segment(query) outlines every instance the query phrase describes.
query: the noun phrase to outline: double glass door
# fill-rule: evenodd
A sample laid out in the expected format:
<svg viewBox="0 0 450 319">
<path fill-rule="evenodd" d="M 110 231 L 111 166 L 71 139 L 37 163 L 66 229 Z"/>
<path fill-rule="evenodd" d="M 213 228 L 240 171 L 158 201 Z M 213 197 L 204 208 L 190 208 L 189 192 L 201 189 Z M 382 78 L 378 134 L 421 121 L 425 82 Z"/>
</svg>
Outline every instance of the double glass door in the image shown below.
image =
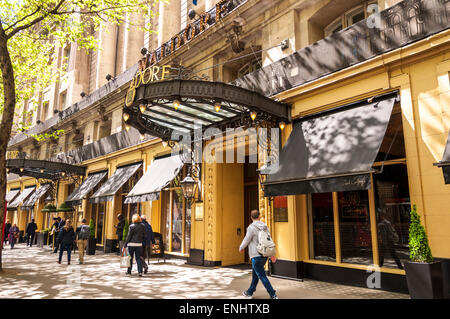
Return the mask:
<svg viewBox="0 0 450 319">
<path fill-rule="evenodd" d="M 103 245 L 104 243 L 104 229 L 105 211 L 105 207 L 106 207 L 105 203 L 100 203 L 96 204 L 92 204 L 92 208 L 91 217 L 94 222 L 95 235 L 96 241 L 97 239 L 97 244 Z"/>
</svg>

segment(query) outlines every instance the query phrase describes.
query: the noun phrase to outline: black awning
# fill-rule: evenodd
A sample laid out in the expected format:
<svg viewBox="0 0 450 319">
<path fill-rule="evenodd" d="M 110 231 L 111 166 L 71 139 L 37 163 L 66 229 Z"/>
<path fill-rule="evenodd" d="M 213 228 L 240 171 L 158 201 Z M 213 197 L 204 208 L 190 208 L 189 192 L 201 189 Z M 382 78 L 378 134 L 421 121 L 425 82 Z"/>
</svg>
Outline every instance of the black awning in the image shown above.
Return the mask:
<svg viewBox="0 0 450 319">
<path fill-rule="evenodd" d="M 6 194 L 5 199 L 8 204 L 15 199 L 18 194 L 20 194 L 20 188 L 16 188 L 18 189 L 12 189 Z"/>
<path fill-rule="evenodd" d="M 306 118 L 294 124 L 293 130 L 280 154 L 278 166 L 274 164 L 264 169 L 264 173 L 273 172 L 268 174 L 264 186 L 265 196 L 276 196 L 354 190 L 366 189 L 370 188 L 370 175 L 373 163 L 381 146 L 392 111 L 397 94 L 390 94 L 374 99 L 371 103 L 364 101 L 316 116 Z"/>
<path fill-rule="evenodd" d="M 90 201 L 92 203 L 98 203 L 112 200 L 116 192 L 123 186 L 125 182 L 127 182 L 136 171 L 141 167 L 142 163 L 130 165 L 117 168 L 115 172 L 95 193 L 91 196 Z"/>
<path fill-rule="evenodd" d="M 51 184 L 43 184 L 25 201 L 24 201 L 22 205 L 22 209 L 30 209 L 34 207 L 35 203 L 39 201 L 41 197 L 45 195 L 50 189 L 51 188 Z"/>
<path fill-rule="evenodd" d="M 102 172 L 89 175 L 84 182 L 69 195 L 65 201 L 68 205 L 74 206 L 81 205 L 81 201 L 107 174 L 107 170 Z"/>
<path fill-rule="evenodd" d="M 24 189 L 23 192 L 12 201 L 11 204 L 8 204 L 7 207 L 8 210 L 16 210 L 20 204 L 21 204 L 26 200 L 27 200 L 30 195 L 35 191 L 35 186 L 31 186 Z"/>
<path fill-rule="evenodd" d="M 450 184 L 450 131 L 449 134 L 444 152 L 443 157 L 441 161 L 432 165 L 436 166 L 441 167 L 443 171 L 443 173 L 445 184 Z"/>
<path fill-rule="evenodd" d="M 12 173 L 16 174 L 20 176 L 28 176 L 36 178 L 41 178 L 51 180 L 57 180 L 62 178 L 68 175 L 79 175 L 83 176 L 85 173 L 85 167 L 81 166 L 66 164 L 66 163 L 50 161 L 41 160 L 23 159 L 20 158 L 16 159 L 8 159 L 6 164 L 6 168 Z"/>
</svg>

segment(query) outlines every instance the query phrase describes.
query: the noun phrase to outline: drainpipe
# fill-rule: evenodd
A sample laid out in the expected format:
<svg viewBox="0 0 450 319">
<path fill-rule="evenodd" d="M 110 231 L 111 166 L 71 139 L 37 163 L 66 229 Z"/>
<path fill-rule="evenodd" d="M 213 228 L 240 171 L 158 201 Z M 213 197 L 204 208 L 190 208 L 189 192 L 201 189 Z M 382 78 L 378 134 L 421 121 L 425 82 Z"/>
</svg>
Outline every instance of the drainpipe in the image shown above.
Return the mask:
<svg viewBox="0 0 450 319">
<path fill-rule="evenodd" d="M 119 32 L 119 25 L 116 25 L 116 34 L 115 49 L 114 66 L 114 77 L 118 76 L 117 75 L 117 62 L 118 50 Z"/>
</svg>

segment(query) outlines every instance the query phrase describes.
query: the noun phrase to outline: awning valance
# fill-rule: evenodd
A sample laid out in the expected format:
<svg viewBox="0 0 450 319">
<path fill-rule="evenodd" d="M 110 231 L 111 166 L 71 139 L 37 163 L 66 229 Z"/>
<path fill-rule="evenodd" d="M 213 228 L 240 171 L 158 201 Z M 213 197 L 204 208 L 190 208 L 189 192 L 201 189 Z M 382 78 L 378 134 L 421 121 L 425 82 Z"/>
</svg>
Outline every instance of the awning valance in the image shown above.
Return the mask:
<svg viewBox="0 0 450 319">
<path fill-rule="evenodd" d="M 107 170 L 102 172 L 88 175 L 88 176 L 84 182 L 69 195 L 65 201 L 68 205 L 74 206 L 81 205 L 81 202 L 84 197 L 107 175 Z"/>
<path fill-rule="evenodd" d="M 370 188 L 370 175 L 374 161 L 381 146 L 397 95 L 396 93 L 376 98 L 372 102 L 364 101 L 357 103 L 317 116 L 306 118 L 294 124 L 293 130 L 280 154 L 279 161 L 279 167 L 273 164 L 268 168 L 264 168 L 265 173 L 271 172 L 263 183 L 265 196 L 274 196 L 315 193 L 366 189 Z"/>
<path fill-rule="evenodd" d="M 8 204 L 15 199 L 18 194 L 20 194 L 20 189 L 11 189 L 10 192 L 7 193 L 5 197 L 5 201 L 6 200 Z"/>
<path fill-rule="evenodd" d="M 112 200 L 115 194 L 130 178 L 142 165 L 142 163 L 137 163 L 139 164 L 135 164 L 127 166 L 119 167 L 111 177 L 96 191 L 90 199 L 90 203 L 98 203 Z"/>
<path fill-rule="evenodd" d="M 443 171 L 444 178 L 445 184 L 450 184 L 450 131 L 448 136 L 447 141 L 442 160 L 440 162 L 432 164 L 435 166 L 441 167 Z"/>
<path fill-rule="evenodd" d="M 179 155 L 157 159 L 151 164 L 149 165 L 146 173 L 133 188 L 126 197 L 125 203 L 134 203 L 147 201 L 158 200 L 159 198 L 160 191 L 168 185 L 178 174 L 183 166 L 183 163 Z"/>
<path fill-rule="evenodd" d="M 28 187 L 23 190 L 24 191 L 12 201 L 11 204 L 8 204 L 7 207 L 8 210 L 16 210 L 20 204 L 22 204 L 35 190 L 35 186 L 31 186 L 33 187 Z"/>
<path fill-rule="evenodd" d="M 43 184 L 26 200 L 24 201 L 22 205 L 22 209 L 30 209 L 34 207 L 35 203 L 39 201 L 42 196 L 44 196 L 51 187 L 51 184 Z"/>
</svg>

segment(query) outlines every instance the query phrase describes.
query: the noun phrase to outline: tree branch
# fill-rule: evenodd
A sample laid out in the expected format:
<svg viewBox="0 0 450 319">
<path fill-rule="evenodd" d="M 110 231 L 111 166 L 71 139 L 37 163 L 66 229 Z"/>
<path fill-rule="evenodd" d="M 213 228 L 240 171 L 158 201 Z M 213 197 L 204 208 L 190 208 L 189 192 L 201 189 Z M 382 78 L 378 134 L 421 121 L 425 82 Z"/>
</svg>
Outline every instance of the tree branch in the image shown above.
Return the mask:
<svg viewBox="0 0 450 319">
<path fill-rule="evenodd" d="M 5 31 L 6 32 L 10 29 L 12 28 L 16 25 L 21 22 L 38 13 L 41 9 L 41 8 L 39 5 L 35 11 L 31 13 L 19 20 L 14 23 L 6 28 Z"/>
<path fill-rule="evenodd" d="M 65 1 L 66 0 L 60 0 L 59 2 L 52 10 L 28 23 L 22 26 L 14 28 L 8 35 L 7 33 L 7 39 L 8 39 L 12 38 L 15 34 L 32 26 L 38 23 L 43 20 L 50 15 L 58 13 L 58 9 L 62 6 Z"/>
</svg>

